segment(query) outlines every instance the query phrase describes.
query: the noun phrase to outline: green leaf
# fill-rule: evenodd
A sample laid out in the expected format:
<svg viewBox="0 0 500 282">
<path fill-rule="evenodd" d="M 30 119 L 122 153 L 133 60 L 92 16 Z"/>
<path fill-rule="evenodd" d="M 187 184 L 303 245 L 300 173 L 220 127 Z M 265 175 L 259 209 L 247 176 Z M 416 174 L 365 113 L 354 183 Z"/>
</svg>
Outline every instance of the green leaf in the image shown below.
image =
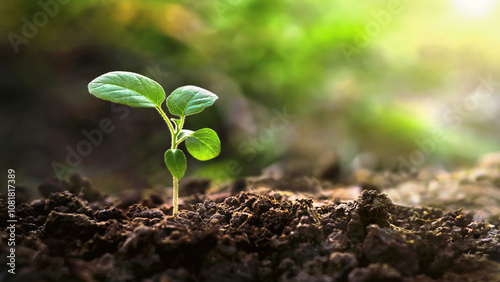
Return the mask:
<svg viewBox="0 0 500 282">
<path fill-rule="evenodd" d="M 162 87 L 155 81 L 139 74 L 130 72 L 119 71 L 115 71 L 101 75 L 89 83 L 88 88 L 89 92 L 99 98 L 116 103 L 118 103 L 134 107 L 160 107 L 165 97 L 165 93 Z"/>
<path fill-rule="evenodd" d="M 186 171 L 187 167 L 187 163 L 186 158 L 182 150 L 178 149 L 174 150 L 170 149 L 165 152 L 165 153 L 164 157 L 166 165 L 169 170 L 173 176 L 179 179 L 181 179 L 184 175 Z"/>
<path fill-rule="evenodd" d="M 190 130 L 184 129 L 182 130 L 181 130 L 177 138 L 177 140 L 181 140 L 182 138 L 187 137 L 193 134 L 195 132 Z"/>
<path fill-rule="evenodd" d="M 179 119 L 171 118 L 171 119 L 176 125 L 178 128 L 180 126 L 181 120 Z"/>
<path fill-rule="evenodd" d="M 211 106 L 218 98 L 216 95 L 209 91 L 199 87 L 193 86 L 183 86 L 173 91 L 171 95 L 167 98 L 166 102 L 170 112 L 174 115 L 181 116 L 179 117 L 195 114 L 201 112 L 205 108 Z"/>
<path fill-rule="evenodd" d="M 207 128 L 203 128 L 192 133 L 186 140 L 186 147 L 189 153 L 194 157 L 199 160 L 204 161 L 217 157 L 220 153 L 221 149 L 221 144 L 216 132 L 211 129 Z"/>
</svg>

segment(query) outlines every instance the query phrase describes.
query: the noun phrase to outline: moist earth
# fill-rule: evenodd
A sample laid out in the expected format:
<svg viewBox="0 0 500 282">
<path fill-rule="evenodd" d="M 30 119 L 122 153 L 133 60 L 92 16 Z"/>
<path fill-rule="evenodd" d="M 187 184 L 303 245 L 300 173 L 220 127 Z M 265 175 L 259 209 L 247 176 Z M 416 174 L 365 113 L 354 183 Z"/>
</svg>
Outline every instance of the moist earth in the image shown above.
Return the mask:
<svg viewBox="0 0 500 282">
<path fill-rule="evenodd" d="M 179 214 L 174 218 L 169 202 L 161 195 L 113 198 L 97 191 L 87 179 L 74 174 L 69 181 L 51 180 L 42 184 L 39 189 L 44 198 L 17 204 L 15 276 L 5 271 L 8 253 L 7 204 L 5 196 L 0 199 L 1 252 L 2 278 L 6 281 L 343 281 L 500 281 L 500 235 L 498 227 L 486 221 L 474 221 L 472 215 L 460 210 L 446 211 L 436 208 L 419 208 L 395 205 L 387 195 L 373 190 L 364 190 L 355 201 L 298 199 L 288 192 L 269 190 L 250 191 L 240 183 L 228 193 L 206 194 L 206 186 L 189 196 L 184 197 Z"/>
</svg>

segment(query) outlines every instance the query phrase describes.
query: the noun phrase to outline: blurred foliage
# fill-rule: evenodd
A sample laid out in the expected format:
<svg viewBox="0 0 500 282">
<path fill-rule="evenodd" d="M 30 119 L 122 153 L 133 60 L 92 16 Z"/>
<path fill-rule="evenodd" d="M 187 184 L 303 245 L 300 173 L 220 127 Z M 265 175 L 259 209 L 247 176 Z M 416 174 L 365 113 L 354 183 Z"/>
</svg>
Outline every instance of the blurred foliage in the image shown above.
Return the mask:
<svg viewBox="0 0 500 282">
<path fill-rule="evenodd" d="M 330 1 L 322 0 L 290 1 L 235 0 L 185 1 L 80 0 L 61 4 L 55 0 L 45 0 L 57 9 L 26 43 L 19 44 L 17 54 L 12 45 L 12 33 L 22 36 L 24 25 L 44 10 L 37 1 L 20 0 L 0 3 L 1 60 L 0 88 L 3 96 L 10 96 L 2 106 L 3 167 L 18 166 L 27 178 L 39 179 L 51 174 L 52 161 L 64 161 L 66 145 L 74 146 L 83 137 L 80 131 L 97 127 L 100 119 L 111 116 L 109 105 L 97 101 L 86 92 L 86 83 L 106 71 L 125 70 L 138 72 L 158 80 L 168 93 L 180 85 L 193 84 L 209 89 L 221 97 L 217 110 L 203 112 L 204 118 L 187 125 L 191 128 L 211 127 L 222 133 L 223 153 L 218 161 L 195 164 L 191 176 L 213 176 L 218 171 L 228 171 L 228 163 L 236 162 L 241 169 L 229 176 L 258 174 L 262 168 L 281 158 L 301 158 L 313 163 L 324 152 L 334 150 L 346 168 L 356 156 L 366 152 L 378 159 L 372 168 L 395 169 L 401 156 L 407 158 L 437 132 L 442 136 L 418 168 L 436 162 L 451 167 L 469 164 L 482 154 L 500 149 L 500 103 L 499 86 L 500 36 L 496 28 L 500 23 L 500 9 L 496 0 L 464 1 Z M 113 116 L 118 128 L 76 169 L 105 182 L 109 175 L 140 172 L 140 181 L 124 186 L 150 186 L 169 181 L 160 159 L 169 135 L 155 115 L 139 112 L 122 121 Z M 484 92 L 480 79 L 489 77 L 495 82 L 495 89 L 484 99 L 471 99 L 478 89 Z M 277 111 L 289 113 L 295 117 L 277 131 L 271 122 Z M 149 146 L 135 147 L 136 142 L 144 142 Z"/>
</svg>

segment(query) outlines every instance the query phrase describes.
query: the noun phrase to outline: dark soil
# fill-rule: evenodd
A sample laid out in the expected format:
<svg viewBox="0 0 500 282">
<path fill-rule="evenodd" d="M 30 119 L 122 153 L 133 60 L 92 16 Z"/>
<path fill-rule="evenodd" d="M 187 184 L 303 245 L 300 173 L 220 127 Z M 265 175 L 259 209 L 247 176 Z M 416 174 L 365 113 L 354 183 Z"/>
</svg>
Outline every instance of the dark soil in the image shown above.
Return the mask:
<svg viewBox="0 0 500 282">
<path fill-rule="evenodd" d="M 343 203 L 335 201 L 314 202 L 310 199 L 290 200 L 289 193 L 272 191 L 250 192 L 238 185 L 240 192 L 213 195 L 199 194 L 185 198 L 178 217 L 173 217 L 171 205 L 160 195 L 115 199 L 97 192 L 86 179 L 74 175 L 70 182 L 52 180 L 41 185 L 40 191 L 47 198 L 17 205 L 16 276 L 5 273 L 8 234 L 6 230 L 7 206 L 5 199 L 0 200 L 1 252 L 2 278 L 8 281 L 271 281 L 500 281 L 500 235 L 498 226 L 473 221 L 471 216 L 459 210 L 448 212 L 433 208 L 414 208 L 395 205 L 386 195 L 373 190 L 364 190 L 356 201 Z"/>
</svg>

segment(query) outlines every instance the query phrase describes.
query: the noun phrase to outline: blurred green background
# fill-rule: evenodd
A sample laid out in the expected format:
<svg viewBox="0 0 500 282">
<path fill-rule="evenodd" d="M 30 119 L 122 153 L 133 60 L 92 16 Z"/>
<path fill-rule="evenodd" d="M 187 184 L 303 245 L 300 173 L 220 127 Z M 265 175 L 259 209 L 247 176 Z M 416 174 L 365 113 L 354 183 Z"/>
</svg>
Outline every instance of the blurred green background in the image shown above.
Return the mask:
<svg viewBox="0 0 500 282">
<path fill-rule="evenodd" d="M 408 162 L 414 170 L 436 163 L 449 169 L 472 165 L 482 154 L 500 150 L 500 32 L 500 6 L 497 0 L 401 1 L 244 0 L 170 1 L 19 0 L 0 4 L 0 86 L 1 98 L 1 169 L 16 168 L 18 183 L 33 188 L 46 178 L 57 175 L 65 177 L 69 171 L 77 171 L 90 178 L 102 188 L 115 190 L 170 185 L 170 176 L 163 163 L 163 153 L 169 146 L 169 132 L 158 114 L 154 110 L 118 108 L 87 93 L 87 83 L 107 71 L 122 70 L 137 72 L 157 80 L 168 93 L 181 85 L 192 84 L 209 89 L 220 97 L 215 106 L 188 120 L 187 129 L 210 127 L 220 133 L 223 149 L 220 158 L 204 163 L 188 158 L 188 177 L 208 177 L 222 181 L 246 175 L 260 175 L 262 169 L 274 164 L 284 172 L 312 174 L 319 164 L 336 168 L 342 172 L 361 167 L 377 170 L 404 170 Z M 82 131 L 95 132 L 103 119 L 110 119 L 115 129 L 90 148 L 83 147 L 82 142 L 89 139 Z M 67 159 L 70 150 L 79 150 L 86 153 L 78 159 Z"/>
</svg>

